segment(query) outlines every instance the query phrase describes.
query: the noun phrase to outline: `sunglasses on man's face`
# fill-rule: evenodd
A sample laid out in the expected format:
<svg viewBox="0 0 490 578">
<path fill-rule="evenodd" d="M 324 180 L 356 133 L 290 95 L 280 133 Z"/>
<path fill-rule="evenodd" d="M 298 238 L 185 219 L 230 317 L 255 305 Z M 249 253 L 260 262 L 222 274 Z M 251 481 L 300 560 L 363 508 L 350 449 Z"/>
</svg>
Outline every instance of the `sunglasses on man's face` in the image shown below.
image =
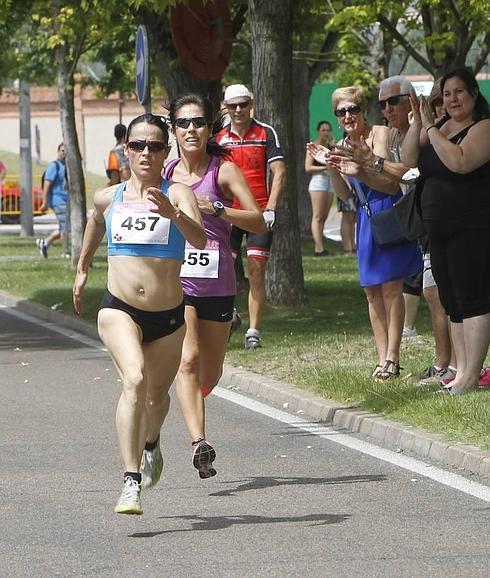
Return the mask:
<svg viewBox="0 0 490 578">
<path fill-rule="evenodd" d="M 244 109 L 248 107 L 250 103 L 250 100 L 245 100 L 235 103 L 228 103 L 226 104 L 227 108 L 231 110 L 235 110 L 239 107 L 241 108 L 239 109 Z"/>
<path fill-rule="evenodd" d="M 402 94 L 398 95 L 392 96 L 386 99 L 380 100 L 377 103 L 380 109 L 383 111 L 387 103 L 388 105 L 393 106 L 400 104 L 400 99 L 405 96 L 409 96 L 409 94 Z"/>
<path fill-rule="evenodd" d="M 209 124 L 205 117 L 199 116 L 201 117 L 184 118 L 186 117 L 177 118 L 175 122 L 175 126 L 182 129 L 188 129 L 192 122 L 193 127 L 197 129 L 201 128 Z"/>
<path fill-rule="evenodd" d="M 361 108 L 358 106 L 350 106 L 346 108 L 340 108 L 335 110 L 334 113 L 336 117 L 345 117 L 347 113 L 352 114 L 357 114 L 361 112 Z"/>
<path fill-rule="evenodd" d="M 143 152 L 147 146 L 149 153 L 161 152 L 167 148 L 167 143 L 160 141 L 144 141 L 137 140 L 133 141 L 128 141 L 127 146 L 131 151 L 138 152 Z"/>
</svg>

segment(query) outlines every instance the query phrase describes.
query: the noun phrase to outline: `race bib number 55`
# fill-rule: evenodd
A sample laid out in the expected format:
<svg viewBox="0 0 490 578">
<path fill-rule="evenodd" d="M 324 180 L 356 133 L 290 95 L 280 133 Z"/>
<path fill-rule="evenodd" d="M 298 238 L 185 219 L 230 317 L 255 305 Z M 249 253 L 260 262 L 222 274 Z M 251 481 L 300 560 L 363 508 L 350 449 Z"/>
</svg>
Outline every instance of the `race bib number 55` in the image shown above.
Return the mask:
<svg viewBox="0 0 490 578">
<path fill-rule="evenodd" d="M 201 250 L 196 249 L 191 245 L 187 243 L 185 250 L 185 259 L 182 265 L 180 277 L 207 278 L 218 278 L 219 264 L 219 241 L 208 241 L 205 249 Z"/>
</svg>

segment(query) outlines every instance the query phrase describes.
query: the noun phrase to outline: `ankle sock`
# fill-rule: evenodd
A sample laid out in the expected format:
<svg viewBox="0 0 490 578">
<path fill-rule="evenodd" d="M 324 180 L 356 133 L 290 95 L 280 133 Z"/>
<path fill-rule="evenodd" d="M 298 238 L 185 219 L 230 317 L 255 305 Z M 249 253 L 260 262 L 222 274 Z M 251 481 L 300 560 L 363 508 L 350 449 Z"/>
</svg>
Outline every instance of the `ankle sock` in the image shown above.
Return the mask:
<svg viewBox="0 0 490 578">
<path fill-rule="evenodd" d="M 141 473 L 137 472 L 125 472 L 124 475 L 124 479 L 128 476 L 132 478 L 140 484 L 141 484 Z"/>
<path fill-rule="evenodd" d="M 253 336 L 260 337 L 260 333 L 259 330 L 255 329 L 251 329 L 249 328 L 246 333 L 246 337 Z"/>
<path fill-rule="evenodd" d="M 160 436 L 158 436 L 158 438 L 153 442 L 146 442 L 145 445 L 145 450 L 150 451 L 154 450 L 157 446 L 159 442 L 160 438 Z"/>
</svg>

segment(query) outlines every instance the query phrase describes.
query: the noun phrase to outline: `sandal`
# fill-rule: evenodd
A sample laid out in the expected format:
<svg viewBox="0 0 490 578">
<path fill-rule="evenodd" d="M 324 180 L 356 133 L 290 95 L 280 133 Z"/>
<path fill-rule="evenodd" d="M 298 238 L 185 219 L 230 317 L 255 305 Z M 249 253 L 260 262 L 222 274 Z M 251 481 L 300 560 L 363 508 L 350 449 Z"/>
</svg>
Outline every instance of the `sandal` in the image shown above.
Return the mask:
<svg viewBox="0 0 490 578">
<path fill-rule="evenodd" d="M 391 360 L 387 359 L 381 368 L 376 375 L 376 379 L 383 381 L 390 379 L 394 377 L 399 377 L 401 368 L 399 364 Z"/>
<path fill-rule="evenodd" d="M 379 364 L 378 363 L 375 367 L 375 368 L 371 375 L 372 378 L 376 378 L 379 374 L 383 368 L 383 366 Z"/>
</svg>

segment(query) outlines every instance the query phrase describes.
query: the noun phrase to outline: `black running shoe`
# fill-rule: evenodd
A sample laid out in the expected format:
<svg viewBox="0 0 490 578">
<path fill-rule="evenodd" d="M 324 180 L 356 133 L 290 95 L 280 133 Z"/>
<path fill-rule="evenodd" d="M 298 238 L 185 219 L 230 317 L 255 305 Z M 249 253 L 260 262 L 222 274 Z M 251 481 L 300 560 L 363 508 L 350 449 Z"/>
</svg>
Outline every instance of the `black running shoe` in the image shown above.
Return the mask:
<svg viewBox="0 0 490 578">
<path fill-rule="evenodd" d="M 202 439 L 197 442 L 194 446 L 193 459 L 193 465 L 198 471 L 201 479 L 206 479 L 215 476 L 217 473 L 212 464 L 216 457 L 216 453 L 213 447 L 204 440 Z"/>
</svg>

